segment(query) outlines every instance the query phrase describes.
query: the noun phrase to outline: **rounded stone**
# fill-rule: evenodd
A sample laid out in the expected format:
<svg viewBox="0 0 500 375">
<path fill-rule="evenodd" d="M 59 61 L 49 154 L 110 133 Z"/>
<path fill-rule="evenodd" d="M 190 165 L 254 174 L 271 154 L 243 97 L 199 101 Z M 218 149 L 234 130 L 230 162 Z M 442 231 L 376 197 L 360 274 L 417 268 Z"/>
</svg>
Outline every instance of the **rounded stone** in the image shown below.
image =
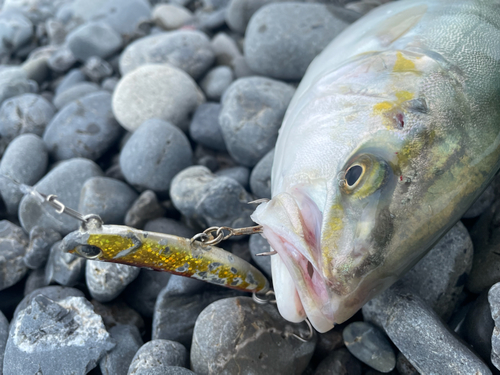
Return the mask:
<svg viewBox="0 0 500 375">
<path fill-rule="evenodd" d="M 97 159 L 114 143 L 121 133 L 121 128 L 114 118 L 111 109 L 111 94 L 105 91 L 99 91 L 88 95 L 65 106 L 52 120 L 47 127 L 43 137 L 51 155 L 57 160 L 63 160 L 78 157 L 82 157 L 93 160 Z"/>
<path fill-rule="evenodd" d="M 160 339 L 156 339 L 145 343 L 136 353 L 130 365 L 128 374 L 134 374 L 139 370 L 148 370 L 152 371 L 159 370 L 168 371 L 168 366 L 173 366 L 186 367 L 188 364 L 188 354 L 186 349 L 182 344 L 172 341 Z"/>
<path fill-rule="evenodd" d="M 233 72 L 231 68 L 227 66 L 218 66 L 209 71 L 204 78 L 200 81 L 200 86 L 204 92 L 208 100 L 219 101 L 225 91 L 230 85 L 234 81 L 234 76 Z"/>
<path fill-rule="evenodd" d="M 125 217 L 125 225 L 137 228 L 142 228 L 146 222 L 148 220 L 164 216 L 166 209 L 161 204 L 153 191 L 149 190 L 146 190 L 138 197 L 129 209 Z"/>
<path fill-rule="evenodd" d="M 122 75 L 126 75 L 140 66 L 147 64 L 162 64 L 167 63 L 184 71 L 194 79 L 201 77 L 209 68 L 213 64 L 215 57 L 210 45 L 210 41 L 205 34 L 199 31 L 189 30 L 179 30 L 167 32 L 159 33 L 137 40 L 129 45 L 123 52 L 119 60 L 120 71 Z"/>
<path fill-rule="evenodd" d="M 136 326 L 128 325 L 117 325 L 107 330 L 116 345 L 111 351 L 106 353 L 101 359 L 99 363 L 102 374 L 127 374 L 131 362 L 134 356 L 143 343 L 139 330 Z"/>
<path fill-rule="evenodd" d="M 20 227 L 6 220 L 1 220 L 0 225 L 0 290 L 3 290 L 15 284 L 25 275 L 28 270 L 23 261 L 24 254 L 28 245 L 28 239 Z"/>
<path fill-rule="evenodd" d="M 188 227 L 181 222 L 170 218 L 166 218 L 162 217 L 147 222 L 144 228 L 145 231 L 157 232 L 161 233 L 170 234 L 177 236 L 188 238 L 193 237 L 196 233 L 196 231 Z"/>
<path fill-rule="evenodd" d="M 59 110 L 68 104 L 74 101 L 82 98 L 87 95 L 101 90 L 97 84 L 89 82 L 82 82 L 73 85 L 54 97 L 53 103 L 55 107 Z"/>
<path fill-rule="evenodd" d="M 68 286 L 74 286 L 82 280 L 84 273 L 86 259 L 63 251 L 60 246 L 61 242 L 60 240 L 51 246 L 49 257 L 45 269 L 45 284 L 48 285 L 55 282 L 61 285 Z"/>
<path fill-rule="evenodd" d="M 140 273 L 136 280 L 129 285 L 123 293 L 124 296 L 128 305 L 145 317 L 151 318 L 153 315 L 155 303 L 159 293 L 167 284 L 171 276 L 171 273 L 153 271 L 142 268 Z"/>
<path fill-rule="evenodd" d="M 158 120 L 150 120 L 143 123 L 132 135 L 123 148 L 120 155 L 120 166 L 125 177 L 128 182 L 139 190 L 151 189 L 156 192 L 166 192 L 170 188 L 170 184 L 173 178 L 177 173 L 191 165 L 192 155 L 191 147 L 187 138 L 178 128 L 164 121 Z"/>
<path fill-rule="evenodd" d="M 256 165 L 253 169 L 250 176 L 250 188 L 253 194 L 259 198 L 271 198 L 271 176 L 272 168 L 274 157 L 274 148 L 266 154 Z"/>
<path fill-rule="evenodd" d="M 348 24 L 327 5 L 323 4 L 317 4 L 289 2 L 268 4 L 259 9 L 250 20 L 245 35 L 245 58 L 250 68 L 259 74 L 275 78 L 291 80 L 297 80 L 301 79 L 310 63 Z"/>
<path fill-rule="evenodd" d="M 122 37 L 114 29 L 104 22 L 88 22 L 77 28 L 67 35 L 66 41 L 69 48 L 77 59 L 84 62 L 89 58 L 95 56 L 105 59 L 120 49 L 122 45 Z"/>
<path fill-rule="evenodd" d="M 221 105 L 218 103 L 203 103 L 196 109 L 189 127 L 189 134 L 194 141 L 209 148 L 221 151 L 225 151 L 226 149 L 219 121 L 219 117 L 221 109 Z"/>
<path fill-rule="evenodd" d="M 160 65 L 145 65 L 138 68 L 120 80 L 113 94 L 113 113 L 122 126 L 130 131 L 136 130 L 144 121 L 155 118 L 170 122 L 183 130 L 187 130 L 190 115 L 205 99 L 201 91 L 192 78 L 183 71 L 167 64 Z"/>
<path fill-rule="evenodd" d="M 220 65 L 233 66 L 233 63 L 236 58 L 241 58 L 243 57 L 236 41 L 227 34 L 223 32 L 219 32 L 219 33 L 215 35 L 211 41 L 211 47 L 215 54 L 216 60 L 216 65 Z"/>
<path fill-rule="evenodd" d="M 245 188 L 248 187 L 249 178 L 250 172 L 248 168 L 241 166 L 235 166 L 237 167 L 232 167 L 218 170 L 215 174 L 217 176 L 223 176 L 231 178 L 238 182 L 241 186 Z"/>
<path fill-rule="evenodd" d="M 85 273 L 87 286 L 92 297 L 93 298 L 100 302 L 109 302 L 118 296 L 139 274 L 141 268 L 121 264 L 109 263 L 97 261 L 87 260 Z"/>
<path fill-rule="evenodd" d="M 30 242 L 23 259 L 26 266 L 32 269 L 37 269 L 45 265 L 50 253 L 50 249 L 54 243 L 61 240 L 61 235 L 57 232 L 53 230 L 35 226 L 29 233 Z"/>
<path fill-rule="evenodd" d="M 57 85 L 55 92 L 56 98 L 60 94 L 74 85 L 78 84 L 87 80 L 86 75 L 79 69 L 72 69 L 65 75 L 62 78 Z"/>
<path fill-rule="evenodd" d="M 226 146 L 230 155 L 239 163 L 245 166 L 252 167 L 267 153 L 274 147 L 285 112 L 295 90 L 292 86 L 272 79 L 260 77 L 245 77 L 237 80 L 227 89 L 222 99 L 222 108 L 219 119 Z"/>
<path fill-rule="evenodd" d="M 21 14 L 15 11 L 7 12 L 3 10 L 0 14 L 0 56 L 9 56 L 29 41 L 33 35 L 33 25 L 30 20 Z"/>
<path fill-rule="evenodd" d="M 330 353 L 318 366 L 313 375 L 362 375 L 362 367 L 360 362 L 345 348 L 341 348 Z"/>
<path fill-rule="evenodd" d="M 230 2 L 227 10 L 225 20 L 230 29 L 241 34 L 244 34 L 247 27 L 248 23 L 255 12 L 263 6 L 274 1 L 275 0 L 236 0 Z"/>
<path fill-rule="evenodd" d="M 28 79 L 26 71 L 20 67 L 7 67 L 0 70 L 0 104 L 3 104 L 4 101 L 12 97 L 32 92 L 34 80 L 33 82 Z"/>
<path fill-rule="evenodd" d="M 19 12 L 28 18 L 35 24 L 37 24 L 44 21 L 48 18 L 53 16 L 57 10 L 57 6 L 61 5 L 63 1 L 45 0 L 4 0 L 3 5 L 2 12 L 6 12 L 10 10 Z"/>
<path fill-rule="evenodd" d="M 185 24 L 192 20 L 193 14 L 189 10 L 182 6 L 174 4 L 157 4 L 154 8 L 152 14 L 152 18 L 156 25 L 161 28 L 165 30 L 173 30 L 177 29 L 181 27 Z"/>
</svg>

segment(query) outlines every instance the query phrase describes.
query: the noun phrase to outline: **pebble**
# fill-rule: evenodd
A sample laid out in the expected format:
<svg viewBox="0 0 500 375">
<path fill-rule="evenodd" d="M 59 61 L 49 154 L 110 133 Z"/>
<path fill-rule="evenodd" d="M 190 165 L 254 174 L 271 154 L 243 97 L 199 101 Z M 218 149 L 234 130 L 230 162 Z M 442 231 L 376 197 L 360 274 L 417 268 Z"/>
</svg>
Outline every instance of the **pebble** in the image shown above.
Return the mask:
<svg viewBox="0 0 500 375">
<path fill-rule="evenodd" d="M 58 284 L 71 287 L 76 285 L 83 277 L 86 259 L 85 259 L 69 253 L 62 251 L 60 247 L 61 241 L 58 241 L 51 247 L 49 257 L 45 269 L 45 284 L 48 285 L 56 281 Z"/>
<path fill-rule="evenodd" d="M 233 81 L 235 77 L 231 68 L 227 66 L 218 66 L 209 71 L 203 79 L 201 80 L 200 85 L 201 88 L 204 92 L 208 100 L 219 101 L 223 94 Z"/>
<path fill-rule="evenodd" d="M 173 66 L 166 64 L 160 65 L 143 65 L 128 74 L 120 80 L 113 94 L 113 112 L 116 118 L 124 128 L 132 132 L 136 130 L 142 123 L 149 119 L 159 119 L 170 122 L 183 130 L 187 130 L 189 123 L 189 117 L 199 104 L 205 101 L 203 94 L 192 78 L 183 71 Z"/>
<path fill-rule="evenodd" d="M 119 264 L 88 260 L 86 264 L 86 269 L 85 273 L 87 286 L 92 297 L 93 298 L 100 302 L 109 302 L 118 296 L 139 274 L 141 268 Z"/>
<path fill-rule="evenodd" d="M 82 188 L 78 207 L 78 211 L 84 214 L 98 214 L 106 224 L 124 224 L 124 220 L 126 213 L 138 196 L 138 194 L 124 182 L 114 179 L 106 177 L 92 177 L 85 182 Z"/>
<path fill-rule="evenodd" d="M 203 103 L 197 107 L 190 124 L 189 133 L 192 139 L 196 142 L 214 150 L 225 151 L 226 149 L 219 121 L 219 115 L 221 111 L 221 105 L 218 103 Z"/>
<path fill-rule="evenodd" d="M 215 56 L 210 46 L 210 42 L 207 36 L 203 32 L 192 30 L 175 30 L 177 31 L 164 32 L 152 35 L 138 40 L 130 44 L 122 53 L 119 64 L 121 74 L 124 76 L 141 66 L 147 64 L 163 64 L 167 63 L 187 73 L 195 80 L 201 77 L 210 67 L 214 62 Z"/>
<path fill-rule="evenodd" d="M 89 82 L 80 82 L 82 83 L 77 83 L 68 88 L 59 94 L 56 94 L 53 101 L 55 107 L 59 110 L 68 104 L 76 100 L 80 99 L 89 94 L 96 92 L 100 90 L 100 88 L 97 84 Z"/>
<path fill-rule="evenodd" d="M 231 178 L 225 177 L 218 177 L 212 174 L 206 167 L 198 166 L 193 166 L 184 170 L 175 176 L 172 182 L 170 193 L 171 198 L 174 205 L 181 213 L 191 219 L 195 220 L 201 227 L 222 226 L 226 226 L 234 228 L 252 226 L 254 222 L 249 218 L 254 208 L 247 204 L 253 199 L 244 189 L 241 185 Z"/>
<path fill-rule="evenodd" d="M 4 359 L 4 355 L 7 342 L 9 334 L 9 322 L 6 318 L 4 314 L 0 311 L 0 362 L 1 363 L 3 368 Z"/>
<path fill-rule="evenodd" d="M 385 3 L 391 0 L 364 0 L 360 1 L 354 1 L 349 3 L 345 5 L 345 8 L 351 10 L 355 11 L 360 14 L 365 14 L 384 3 Z"/>
<path fill-rule="evenodd" d="M 273 2 L 273 0 L 239 0 L 230 2 L 229 6 L 226 13 L 225 20 L 227 24 L 230 29 L 241 34 L 245 34 L 248 23 L 255 12 L 265 5 L 269 3 Z"/>
<path fill-rule="evenodd" d="M 39 55 L 33 53 L 28 56 L 27 60 L 24 61 L 21 66 L 26 73 L 27 79 L 35 81 L 39 85 L 43 85 L 49 73 L 48 60 L 48 56 L 43 54 Z"/>
<path fill-rule="evenodd" d="M 97 159 L 117 140 L 121 133 L 121 129 L 119 125 L 113 117 L 111 107 L 111 95 L 105 91 L 99 91 L 88 95 L 67 105 L 60 111 L 56 115 L 52 120 L 47 127 L 43 137 L 51 155 L 57 160 L 63 160 L 78 157 L 82 157 L 93 160 Z"/>
<path fill-rule="evenodd" d="M 27 295 L 33 291 L 40 288 L 47 286 L 45 282 L 45 270 L 44 266 L 39 268 L 31 271 L 26 279 L 26 282 L 24 287 L 24 291 L 23 295 Z"/>
<path fill-rule="evenodd" d="M 274 147 L 260 160 L 252 170 L 250 177 L 250 188 L 252 193 L 259 198 L 271 198 L 271 178 L 272 168 L 274 157 Z"/>
<path fill-rule="evenodd" d="M 111 93 L 113 93 L 115 88 L 119 81 L 119 79 L 114 77 L 110 77 L 112 78 L 108 78 L 104 79 L 101 85 L 102 89 L 103 89 L 110 92 Z"/>
<path fill-rule="evenodd" d="M 196 231 L 188 227 L 182 223 L 176 220 L 169 218 L 163 218 L 163 217 L 148 221 L 145 226 L 143 230 L 154 232 L 169 234 L 182 237 L 189 238 L 193 237 L 196 233 Z"/>
<path fill-rule="evenodd" d="M 33 25 L 30 20 L 21 14 L 15 11 L 8 12 L 4 10 L 0 15 L 0 60 L 9 58 L 11 54 L 28 42 L 33 37 Z"/>
<path fill-rule="evenodd" d="M 190 22 L 193 18 L 193 14 L 187 9 L 185 7 L 174 4 L 157 4 L 154 8 L 152 14 L 152 18 L 156 25 L 161 28 L 165 30 L 173 30 L 177 29 Z"/>
<path fill-rule="evenodd" d="M 29 268 L 36 269 L 43 267 L 46 263 L 48 259 L 52 245 L 62 239 L 59 233 L 51 229 L 46 229 L 42 227 L 36 226 L 32 228 L 29 234 L 29 245 L 26 250 L 23 260 L 25 265 Z"/>
<path fill-rule="evenodd" d="M 16 11 L 21 13 L 28 18 L 35 24 L 41 23 L 50 17 L 54 16 L 57 10 L 57 7 L 63 2 L 59 0 L 58 1 L 50 0 L 4 0 L 3 5 L 2 12 L 6 12 L 11 10 Z"/>
<path fill-rule="evenodd" d="M 274 78 L 290 80 L 297 80 L 301 79 L 312 60 L 344 29 L 350 24 L 342 16 L 342 8 L 319 4 L 291 3 L 273 3 L 260 8 L 251 18 L 245 33 L 245 58 L 250 68 L 257 73 Z"/>
<path fill-rule="evenodd" d="M 196 9 L 195 14 L 195 18 L 193 23 L 196 27 L 209 33 L 215 29 L 219 29 L 225 26 L 225 14 L 227 9 L 228 3 L 232 0 L 202 0 L 202 7 Z"/>
<path fill-rule="evenodd" d="M 238 182 L 242 187 L 247 188 L 249 184 L 249 178 L 250 172 L 248 168 L 241 166 L 235 166 L 237 167 L 232 167 L 218 170 L 215 174 L 217 176 L 223 176 L 231 178 Z"/>
<path fill-rule="evenodd" d="M 360 362 L 345 348 L 341 348 L 332 352 L 319 364 L 314 373 L 314 375 L 362 375 L 362 367 Z"/>
<path fill-rule="evenodd" d="M 245 77 L 256 76 L 260 75 L 256 73 L 248 66 L 248 65 L 244 57 L 240 56 L 241 57 L 238 57 L 233 60 L 231 65 L 234 71 L 235 75 L 237 79 Z"/>
<path fill-rule="evenodd" d="M 113 327 L 122 325 L 129 326 L 135 326 L 141 332 L 143 332 L 145 328 L 145 323 L 141 316 L 120 299 L 114 301 L 110 303 L 101 303 L 94 299 L 90 301 L 94 307 L 94 311 L 102 317 L 104 325 L 108 331 Z"/>
<path fill-rule="evenodd" d="M 117 325 L 108 330 L 109 334 L 116 345 L 113 349 L 105 354 L 100 361 L 99 364 L 102 374 L 127 374 L 127 372 L 134 356 L 139 349 L 144 344 L 139 331 L 136 326 L 128 325 Z"/>
<path fill-rule="evenodd" d="M 61 45 L 65 42 L 66 34 L 67 36 L 67 31 L 64 24 L 61 21 L 51 18 L 46 21 L 44 25 L 46 30 L 45 29 L 46 35 L 49 40 L 49 45 Z"/>
<path fill-rule="evenodd" d="M 164 215 L 166 210 L 165 209 L 158 200 L 155 193 L 151 190 L 146 190 L 139 196 L 131 206 L 127 212 L 125 218 L 125 225 L 130 226 L 136 228 L 142 228 L 146 223 L 146 221 L 160 217 Z"/>
<path fill-rule="evenodd" d="M 399 352 L 397 356 L 396 363 L 396 368 L 400 375 L 419 375 L 419 373 L 401 352 Z"/>
<path fill-rule="evenodd" d="M 158 373 L 165 373 L 159 371 L 168 371 L 167 367 L 172 366 L 186 367 L 188 364 L 188 354 L 186 348 L 181 344 L 173 341 L 158 339 L 154 339 L 143 344 L 133 358 L 128 371 L 128 375 L 135 375 L 141 373 L 145 374 L 145 370 Z"/>
<path fill-rule="evenodd" d="M 268 277 L 272 277 L 271 262 L 271 256 L 256 256 L 256 254 L 266 252 L 270 252 L 271 248 L 269 244 L 265 238 L 259 235 L 251 235 L 249 242 L 250 252 L 252 260 L 257 264 L 258 268 L 264 272 Z"/>
<path fill-rule="evenodd" d="M 313 361 L 317 362 L 325 358 L 334 351 L 344 346 L 344 341 L 342 335 L 343 326 L 338 325 L 329 331 L 322 333 L 318 333 L 318 339 L 314 354 Z M 352 355 L 348 354 L 352 357 Z"/>
<path fill-rule="evenodd" d="M 17 375 L 41 373 L 46 374 L 83 374 L 88 372 L 96 366 L 98 361 L 104 354 L 115 346 L 104 326 L 100 317 L 93 312 L 92 305 L 83 297 L 69 297 L 56 302 L 42 295 L 37 295 L 32 300 L 29 306 L 19 312 L 11 327 L 10 333 L 5 352 L 3 375 Z"/>
<path fill-rule="evenodd" d="M 0 104 L 3 104 L 4 101 L 12 97 L 32 92 L 34 81 L 29 80 L 27 77 L 27 73 L 22 68 L 18 67 L 5 67 L 0 64 Z"/>
<path fill-rule="evenodd" d="M 28 239 L 21 228 L 7 220 L 0 220 L 0 254 L 2 254 L 0 258 L 0 290 L 3 290 L 15 284 L 24 277 L 28 269 L 24 264 L 23 259 L 28 243 Z"/>
<path fill-rule="evenodd" d="M 25 184 L 29 186 L 33 185 L 45 174 L 48 163 L 48 154 L 44 143 L 37 135 L 31 134 L 23 134 L 14 139 L 8 146 L 0 162 L 0 194 L 8 213 L 13 216 L 17 215 L 20 202 L 26 192 L 21 190 L 17 183 Z M 12 180 L 17 182 L 16 184 Z"/>
<path fill-rule="evenodd" d="M 287 336 L 283 332 L 292 332 L 304 335 L 308 332 L 305 322 L 299 325 L 286 322 L 279 314 L 275 306 L 267 305 L 258 305 L 249 297 L 235 297 L 217 301 L 209 305 L 198 317 L 194 330 L 191 352 L 191 367 L 195 373 L 202 374 L 214 373 L 221 374 L 234 374 L 243 369 L 252 374 L 301 374 L 306 367 L 313 353 L 316 342 L 316 336 L 308 342 L 302 342 L 291 336 Z"/>
<path fill-rule="evenodd" d="M 222 108 L 219 119 L 226 146 L 230 155 L 241 165 L 252 167 L 256 165 L 258 161 L 274 147 L 285 112 L 295 90 L 292 86 L 272 79 L 261 77 L 247 77 L 236 80 L 226 91 L 222 99 Z"/>
<path fill-rule="evenodd" d="M 110 56 L 121 48 L 122 44 L 122 37 L 114 29 L 104 22 L 88 22 L 77 28 L 68 34 L 66 40 L 68 47 L 79 61 L 84 62 L 89 58 L 93 56 L 97 56 L 104 59 Z"/>
<path fill-rule="evenodd" d="M 148 189 L 158 192 L 166 192 L 170 187 L 171 181 L 176 174 L 191 165 L 192 159 L 192 150 L 188 139 L 180 129 L 169 123 L 158 119 L 153 119 L 144 122 L 132 135 L 123 148 L 120 154 L 120 166 L 126 181 L 140 191 Z"/>
<path fill-rule="evenodd" d="M 395 368 L 396 362 L 396 357 L 391 345 L 385 336 L 377 327 L 365 322 L 353 322 L 346 326 L 343 331 L 343 336 L 346 347 L 353 355 L 361 361 L 374 369 L 384 373 L 390 372 Z"/>
<path fill-rule="evenodd" d="M 493 364 L 496 368 L 500 370 L 500 283 L 496 283 L 496 284 L 492 286 L 488 293 L 488 299 L 489 305 L 491 312 L 491 316 L 494 321 L 494 327 L 493 332 L 491 338 L 491 360 Z M 484 328 L 488 329 L 489 324 Z"/>
<path fill-rule="evenodd" d="M 92 177 L 102 175 L 100 168 L 93 162 L 89 160 L 81 158 L 75 158 L 63 162 L 57 165 L 48 173 L 34 186 L 37 191 L 46 194 L 56 194 L 59 200 L 69 207 L 77 208 L 81 189 L 86 180 Z M 62 235 L 66 235 L 71 231 L 77 229 L 79 225 L 78 221 L 66 215 L 60 215 L 54 210 L 44 205 L 35 197 L 31 195 L 26 195 L 21 201 L 19 211 L 19 219 L 25 231 L 28 232 L 36 225 L 57 231 Z"/>
<path fill-rule="evenodd" d="M 215 35 L 211 41 L 211 47 L 215 55 L 216 61 L 216 65 L 221 65 L 232 66 L 235 59 L 243 56 L 242 55 L 238 46 L 234 39 L 224 32 L 220 32 Z"/>
<path fill-rule="evenodd" d="M 479 216 L 489 208 L 494 202 L 495 198 L 495 194 L 493 186 L 489 185 L 486 189 L 479 197 L 471 206 L 461 218 L 467 219 L 474 218 Z"/>
<path fill-rule="evenodd" d="M 47 63 L 50 69 L 58 73 L 63 73 L 69 70 L 72 66 L 76 64 L 77 60 L 70 49 L 66 45 L 62 45 L 56 50 L 54 52 L 49 58 Z"/>
<path fill-rule="evenodd" d="M 170 273 L 153 271 L 144 269 L 141 269 L 139 275 L 126 289 L 123 294 L 124 297 L 128 305 L 145 317 L 150 318 L 153 316 L 156 299 L 161 290 L 166 286 L 171 275 Z"/>
<path fill-rule="evenodd" d="M 110 77 L 113 73 L 114 69 L 111 64 L 101 58 L 97 56 L 93 56 L 87 59 L 82 69 L 85 74 L 94 82 L 99 82 L 105 78 Z"/>
<path fill-rule="evenodd" d="M 86 81 L 87 79 L 86 75 L 79 69 L 76 68 L 71 70 L 67 73 L 63 77 L 59 82 L 55 90 L 56 97 L 63 92 L 71 87 L 75 85 Z"/>
</svg>

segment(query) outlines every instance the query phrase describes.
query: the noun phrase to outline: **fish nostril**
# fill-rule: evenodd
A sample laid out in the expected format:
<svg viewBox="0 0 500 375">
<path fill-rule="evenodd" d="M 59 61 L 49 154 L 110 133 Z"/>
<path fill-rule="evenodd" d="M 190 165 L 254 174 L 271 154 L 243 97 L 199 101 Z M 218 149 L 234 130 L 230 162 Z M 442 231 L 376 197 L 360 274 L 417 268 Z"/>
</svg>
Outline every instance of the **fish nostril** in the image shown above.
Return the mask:
<svg viewBox="0 0 500 375">
<path fill-rule="evenodd" d="M 312 279 L 314 272 L 314 268 L 312 264 L 310 263 L 312 262 L 308 262 L 307 267 L 307 271 L 310 278 Z"/>
</svg>

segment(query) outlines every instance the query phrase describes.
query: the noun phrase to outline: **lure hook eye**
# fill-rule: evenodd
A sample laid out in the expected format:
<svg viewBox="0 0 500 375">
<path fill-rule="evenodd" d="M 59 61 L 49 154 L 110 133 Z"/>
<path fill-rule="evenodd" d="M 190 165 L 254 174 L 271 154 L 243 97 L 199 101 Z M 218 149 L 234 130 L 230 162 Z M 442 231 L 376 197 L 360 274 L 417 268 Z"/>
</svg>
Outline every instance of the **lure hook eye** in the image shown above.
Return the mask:
<svg viewBox="0 0 500 375">
<path fill-rule="evenodd" d="M 95 246 L 89 245 L 80 245 L 75 248 L 75 252 L 82 257 L 83 257 L 90 260 L 98 259 L 102 254 L 103 253 L 101 249 Z"/>
</svg>

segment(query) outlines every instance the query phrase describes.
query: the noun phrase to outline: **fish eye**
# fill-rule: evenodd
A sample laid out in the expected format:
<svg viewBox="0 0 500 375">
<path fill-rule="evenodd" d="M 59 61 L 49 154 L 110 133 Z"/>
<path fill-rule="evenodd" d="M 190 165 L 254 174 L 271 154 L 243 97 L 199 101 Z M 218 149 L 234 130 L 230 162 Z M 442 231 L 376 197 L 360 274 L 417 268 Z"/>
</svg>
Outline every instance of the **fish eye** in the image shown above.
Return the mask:
<svg viewBox="0 0 500 375">
<path fill-rule="evenodd" d="M 359 165 L 352 165 L 348 170 L 345 175 L 345 180 L 349 188 L 353 188 L 358 182 L 363 173 L 363 167 Z"/>
<path fill-rule="evenodd" d="M 102 254 L 102 250 L 99 248 L 95 246 L 89 245 L 81 245 L 77 247 L 76 246 L 75 252 L 79 255 L 87 259 L 96 259 Z"/>
</svg>

